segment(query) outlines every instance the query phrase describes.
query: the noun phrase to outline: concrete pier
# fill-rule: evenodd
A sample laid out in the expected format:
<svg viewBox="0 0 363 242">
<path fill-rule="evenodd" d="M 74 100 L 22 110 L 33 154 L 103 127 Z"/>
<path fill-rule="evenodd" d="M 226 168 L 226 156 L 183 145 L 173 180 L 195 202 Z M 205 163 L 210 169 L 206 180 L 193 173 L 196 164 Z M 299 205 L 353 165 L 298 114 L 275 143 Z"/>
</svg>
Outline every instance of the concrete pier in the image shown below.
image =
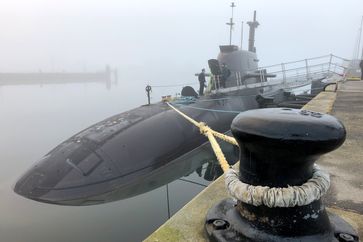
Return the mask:
<svg viewBox="0 0 363 242">
<path fill-rule="evenodd" d="M 347 81 L 343 83 L 339 83 L 337 92 L 329 91 L 323 92 L 318 95 L 306 105 L 302 108 L 309 110 L 318 112 L 329 113 L 337 118 L 344 123 L 347 131 L 347 138 L 344 144 L 339 149 L 320 158 L 317 163 L 331 174 L 332 185 L 327 195 L 325 195 L 324 201 L 329 211 L 339 215 L 354 227 L 362 240 L 363 236 L 363 145 L 363 81 Z M 208 210 L 215 204 L 228 196 L 224 184 L 224 176 L 222 176 L 204 190 L 156 231 L 144 240 L 147 241 L 208 241 L 204 228 L 205 218 Z"/>
</svg>

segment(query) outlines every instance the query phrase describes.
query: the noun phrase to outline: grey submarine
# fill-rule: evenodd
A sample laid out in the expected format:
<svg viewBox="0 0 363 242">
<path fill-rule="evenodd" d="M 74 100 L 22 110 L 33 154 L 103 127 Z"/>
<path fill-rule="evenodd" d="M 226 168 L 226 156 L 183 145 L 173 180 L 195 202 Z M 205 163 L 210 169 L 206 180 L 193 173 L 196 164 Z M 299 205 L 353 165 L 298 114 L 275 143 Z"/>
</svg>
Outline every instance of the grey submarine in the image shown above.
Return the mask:
<svg viewBox="0 0 363 242">
<path fill-rule="evenodd" d="M 199 130 L 173 110 L 169 108 L 166 103 L 162 101 L 154 104 L 145 105 L 108 118 L 76 134 L 53 149 L 31 167 L 16 183 L 14 190 L 17 194 L 33 200 L 48 203 L 66 205 L 88 205 L 109 202 L 137 195 L 156 188 L 170 182 L 199 167 L 202 161 L 214 157 L 206 138 L 200 134 Z M 208 61 L 213 80 L 210 92 L 203 96 L 198 97 L 192 87 L 183 87 L 182 96 L 194 96 L 187 102 L 179 102 L 184 98 L 174 101 L 174 105 L 181 111 L 198 121 L 207 123 L 212 129 L 222 133 L 228 132 L 233 118 L 239 113 L 247 110 L 261 108 L 269 104 L 283 101 L 286 94 L 283 89 L 283 84 L 268 84 L 267 77 L 274 77 L 265 72 L 261 79 L 261 70 L 257 72 L 258 62 L 254 40 L 255 30 L 258 25 L 255 14 L 254 20 L 250 23 L 250 36 L 248 50 L 243 50 L 234 45 L 228 45 L 220 46 L 220 52 L 217 58 Z M 218 84 L 222 64 L 226 64 L 231 73 L 222 89 Z M 232 147 L 227 145 L 222 145 L 227 152 L 233 152 Z"/>
</svg>

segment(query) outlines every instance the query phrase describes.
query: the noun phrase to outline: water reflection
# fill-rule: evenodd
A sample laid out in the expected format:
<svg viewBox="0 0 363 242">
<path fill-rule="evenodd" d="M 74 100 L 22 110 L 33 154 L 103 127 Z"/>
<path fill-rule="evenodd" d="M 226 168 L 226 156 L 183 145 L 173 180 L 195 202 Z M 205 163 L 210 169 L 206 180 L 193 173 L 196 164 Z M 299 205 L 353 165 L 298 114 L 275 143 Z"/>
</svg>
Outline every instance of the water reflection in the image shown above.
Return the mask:
<svg viewBox="0 0 363 242">
<path fill-rule="evenodd" d="M 223 174 L 223 170 L 222 170 L 220 165 L 214 160 L 208 162 L 204 174 L 202 172 L 202 166 L 197 169 L 196 171 L 199 176 L 204 178 L 207 181 L 213 181 L 221 175 Z"/>
<path fill-rule="evenodd" d="M 13 193 L 12 188 L 15 182 L 24 171 L 36 160 L 58 144 L 75 133 L 107 117 L 144 104 L 146 100 L 143 83 L 129 82 L 126 89 L 125 84 L 121 82 L 119 86 L 114 86 L 109 90 L 102 88 L 97 83 L 57 85 L 45 85 L 41 87 L 34 85 L 2 86 L 0 93 L 0 145 L 1 149 L 0 156 L 0 241 L 14 242 L 23 241 L 35 242 L 48 241 L 140 241 L 162 224 L 168 217 L 168 210 L 173 214 L 208 185 L 210 180 L 217 176 L 213 171 L 218 169 L 212 155 L 199 161 L 195 161 L 194 167 L 197 171 L 188 168 L 180 178 L 170 182 L 166 178 L 157 189 L 112 203 L 81 207 L 73 207 L 45 204 L 26 199 Z M 228 160 L 236 156 L 235 148 L 225 144 Z M 159 95 L 154 92 L 155 98 Z"/>
</svg>

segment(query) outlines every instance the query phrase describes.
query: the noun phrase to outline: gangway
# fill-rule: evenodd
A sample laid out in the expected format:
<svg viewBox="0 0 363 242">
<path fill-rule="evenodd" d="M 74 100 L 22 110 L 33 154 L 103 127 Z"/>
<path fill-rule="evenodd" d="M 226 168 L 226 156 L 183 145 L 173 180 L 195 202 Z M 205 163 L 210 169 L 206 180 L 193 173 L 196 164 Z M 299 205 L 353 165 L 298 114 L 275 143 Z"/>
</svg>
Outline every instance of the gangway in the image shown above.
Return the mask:
<svg viewBox="0 0 363 242">
<path fill-rule="evenodd" d="M 227 92 L 233 89 L 238 89 L 250 87 L 261 86 L 283 85 L 286 89 L 291 89 L 309 85 L 315 80 L 326 79 L 330 82 L 335 82 L 344 79 L 351 64 L 350 60 L 331 54 L 322 56 L 299 60 L 261 67 L 247 71 L 246 73 L 236 72 L 231 73 L 235 78 L 237 85 L 233 87 L 223 88 L 216 90 L 212 90 L 213 93 L 223 92 Z M 259 74 L 259 82 L 255 83 L 249 83 L 248 79 L 244 78 L 250 74 L 254 74 Z"/>
</svg>

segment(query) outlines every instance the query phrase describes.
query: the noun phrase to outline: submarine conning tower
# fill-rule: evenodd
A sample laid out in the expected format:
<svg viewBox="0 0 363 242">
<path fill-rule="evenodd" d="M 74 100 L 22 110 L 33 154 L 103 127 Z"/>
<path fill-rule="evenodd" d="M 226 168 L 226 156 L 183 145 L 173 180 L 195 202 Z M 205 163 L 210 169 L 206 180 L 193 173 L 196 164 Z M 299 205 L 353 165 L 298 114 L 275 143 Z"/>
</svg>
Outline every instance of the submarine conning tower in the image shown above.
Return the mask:
<svg viewBox="0 0 363 242">
<path fill-rule="evenodd" d="M 235 79 L 235 75 L 234 77 L 233 73 L 238 72 L 240 72 L 242 76 L 246 76 L 249 71 L 256 70 L 258 67 L 258 61 L 256 53 L 244 50 L 239 49 L 238 46 L 232 45 L 223 45 L 221 46 L 220 47 L 220 52 L 217 58 L 217 59 L 220 64 L 221 65 L 226 64 L 227 68 L 231 71 L 231 75 L 228 80 L 227 78 L 227 84 L 231 79 Z"/>
<path fill-rule="evenodd" d="M 218 47 L 220 47 L 220 51 L 218 55 L 217 60 L 221 68 L 225 64 L 228 69 L 230 70 L 231 74 L 226 81 L 226 87 L 232 87 L 237 85 L 236 79 L 239 77 L 249 83 L 253 83 L 256 82 L 256 78 L 251 75 L 250 74 L 258 69 L 258 59 L 256 53 L 256 49 L 254 45 L 255 39 L 255 30 L 259 24 L 256 20 L 256 11 L 254 11 L 254 17 L 253 21 L 248 22 L 249 28 L 249 46 L 248 51 L 240 49 L 237 45 L 222 45 Z"/>
</svg>

